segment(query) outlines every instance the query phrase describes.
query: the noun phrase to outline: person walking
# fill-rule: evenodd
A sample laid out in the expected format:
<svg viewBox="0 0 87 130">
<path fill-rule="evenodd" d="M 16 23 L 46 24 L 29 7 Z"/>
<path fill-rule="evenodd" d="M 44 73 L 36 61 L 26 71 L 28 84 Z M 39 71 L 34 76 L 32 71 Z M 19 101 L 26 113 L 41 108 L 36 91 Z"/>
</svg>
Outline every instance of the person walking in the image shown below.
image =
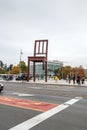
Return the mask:
<svg viewBox="0 0 87 130">
<path fill-rule="evenodd" d="M 71 77 L 70 72 L 68 76 L 69 84 L 71 83 Z"/>
<path fill-rule="evenodd" d="M 82 84 L 84 84 L 84 77 L 82 77 L 81 82 L 82 80 Z"/>
<path fill-rule="evenodd" d="M 76 80 L 75 73 L 72 77 L 73 81 L 73 84 L 75 84 L 75 78 Z"/>
<path fill-rule="evenodd" d="M 81 78 L 80 75 L 77 75 L 77 83 L 79 86 Z"/>
</svg>

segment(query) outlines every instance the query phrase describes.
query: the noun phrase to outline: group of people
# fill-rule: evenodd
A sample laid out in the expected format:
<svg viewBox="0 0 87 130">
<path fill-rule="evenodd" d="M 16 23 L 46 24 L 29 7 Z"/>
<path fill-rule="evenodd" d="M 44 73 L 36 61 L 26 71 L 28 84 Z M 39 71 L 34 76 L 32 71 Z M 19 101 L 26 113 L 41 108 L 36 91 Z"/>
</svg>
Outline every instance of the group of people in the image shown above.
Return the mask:
<svg viewBox="0 0 87 130">
<path fill-rule="evenodd" d="M 67 82 L 68 80 L 70 85 L 71 81 L 72 80 L 73 80 L 73 84 L 77 83 L 79 85 L 80 84 L 84 84 L 85 79 L 84 78 L 84 77 L 79 76 L 81 75 L 74 76 L 76 75 L 72 75 L 71 77 L 70 73 L 67 77 Z"/>
</svg>

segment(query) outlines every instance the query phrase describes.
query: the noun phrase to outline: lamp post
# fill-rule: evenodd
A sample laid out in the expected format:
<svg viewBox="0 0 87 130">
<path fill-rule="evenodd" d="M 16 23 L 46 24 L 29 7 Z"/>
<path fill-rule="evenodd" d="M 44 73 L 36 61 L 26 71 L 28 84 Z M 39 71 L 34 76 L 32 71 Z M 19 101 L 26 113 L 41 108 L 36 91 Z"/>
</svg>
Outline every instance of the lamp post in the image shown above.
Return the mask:
<svg viewBox="0 0 87 130">
<path fill-rule="evenodd" d="M 21 63 L 22 55 L 23 53 L 21 49 L 20 51 L 20 60 L 19 67 L 20 71 L 19 69 L 20 76 L 22 72 Z"/>
</svg>

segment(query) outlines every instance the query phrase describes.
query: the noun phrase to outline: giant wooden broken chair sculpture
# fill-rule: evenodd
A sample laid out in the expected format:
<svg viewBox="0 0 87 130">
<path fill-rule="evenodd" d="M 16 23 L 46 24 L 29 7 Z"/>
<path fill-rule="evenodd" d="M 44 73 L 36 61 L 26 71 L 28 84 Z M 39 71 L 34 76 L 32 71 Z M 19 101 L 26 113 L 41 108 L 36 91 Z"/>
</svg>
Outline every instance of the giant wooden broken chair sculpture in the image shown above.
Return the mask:
<svg viewBox="0 0 87 130">
<path fill-rule="evenodd" d="M 34 56 L 28 56 L 28 74 L 27 79 L 29 82 L 30 70 L 30 62 L 33 62 L 33 79 L 34 83 L 36 79 L 35 70 L 35 63 L 38 62 L 42 62 L 43 68 L 45 71 L 45 82 L 47 82 L 47 62 L 48 48 L 48 40 L 35 40 L 34 49 Z"/>
</svg>

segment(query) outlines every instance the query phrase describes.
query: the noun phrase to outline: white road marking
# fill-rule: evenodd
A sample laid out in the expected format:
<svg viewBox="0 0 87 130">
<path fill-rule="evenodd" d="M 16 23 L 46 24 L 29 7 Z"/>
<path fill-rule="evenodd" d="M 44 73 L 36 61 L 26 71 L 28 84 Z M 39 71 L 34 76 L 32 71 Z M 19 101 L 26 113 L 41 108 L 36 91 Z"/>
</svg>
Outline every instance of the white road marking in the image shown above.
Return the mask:
<svg viewBox="0 0 87 130">
<path fill-rule="evenodd" d="M 34 94 L 30 94 L 22 93 L 14 93 L 16 92 L 12 93 L 13 95 L 24 96 L 34 96 Z"/>
<path fill-rule="evenodd" d="M 81 99 L 83 99 L 81 97 L 77 97 L 75 98 L 70 100 L 66 102 L 65 103 L 58 106 L 47 111 L 32 118 L 14 127 L 8 130 L 28 130 L 40 123 L 54 115 L 67 108 L 71 105 L 72 105 L 77 102 Z"/>
<path fill-rule="evenodd" d="M 18 94 L 18 96 L 35 96 L 32 94 L 20 94 L 22 93 Z"/>
</svg>

